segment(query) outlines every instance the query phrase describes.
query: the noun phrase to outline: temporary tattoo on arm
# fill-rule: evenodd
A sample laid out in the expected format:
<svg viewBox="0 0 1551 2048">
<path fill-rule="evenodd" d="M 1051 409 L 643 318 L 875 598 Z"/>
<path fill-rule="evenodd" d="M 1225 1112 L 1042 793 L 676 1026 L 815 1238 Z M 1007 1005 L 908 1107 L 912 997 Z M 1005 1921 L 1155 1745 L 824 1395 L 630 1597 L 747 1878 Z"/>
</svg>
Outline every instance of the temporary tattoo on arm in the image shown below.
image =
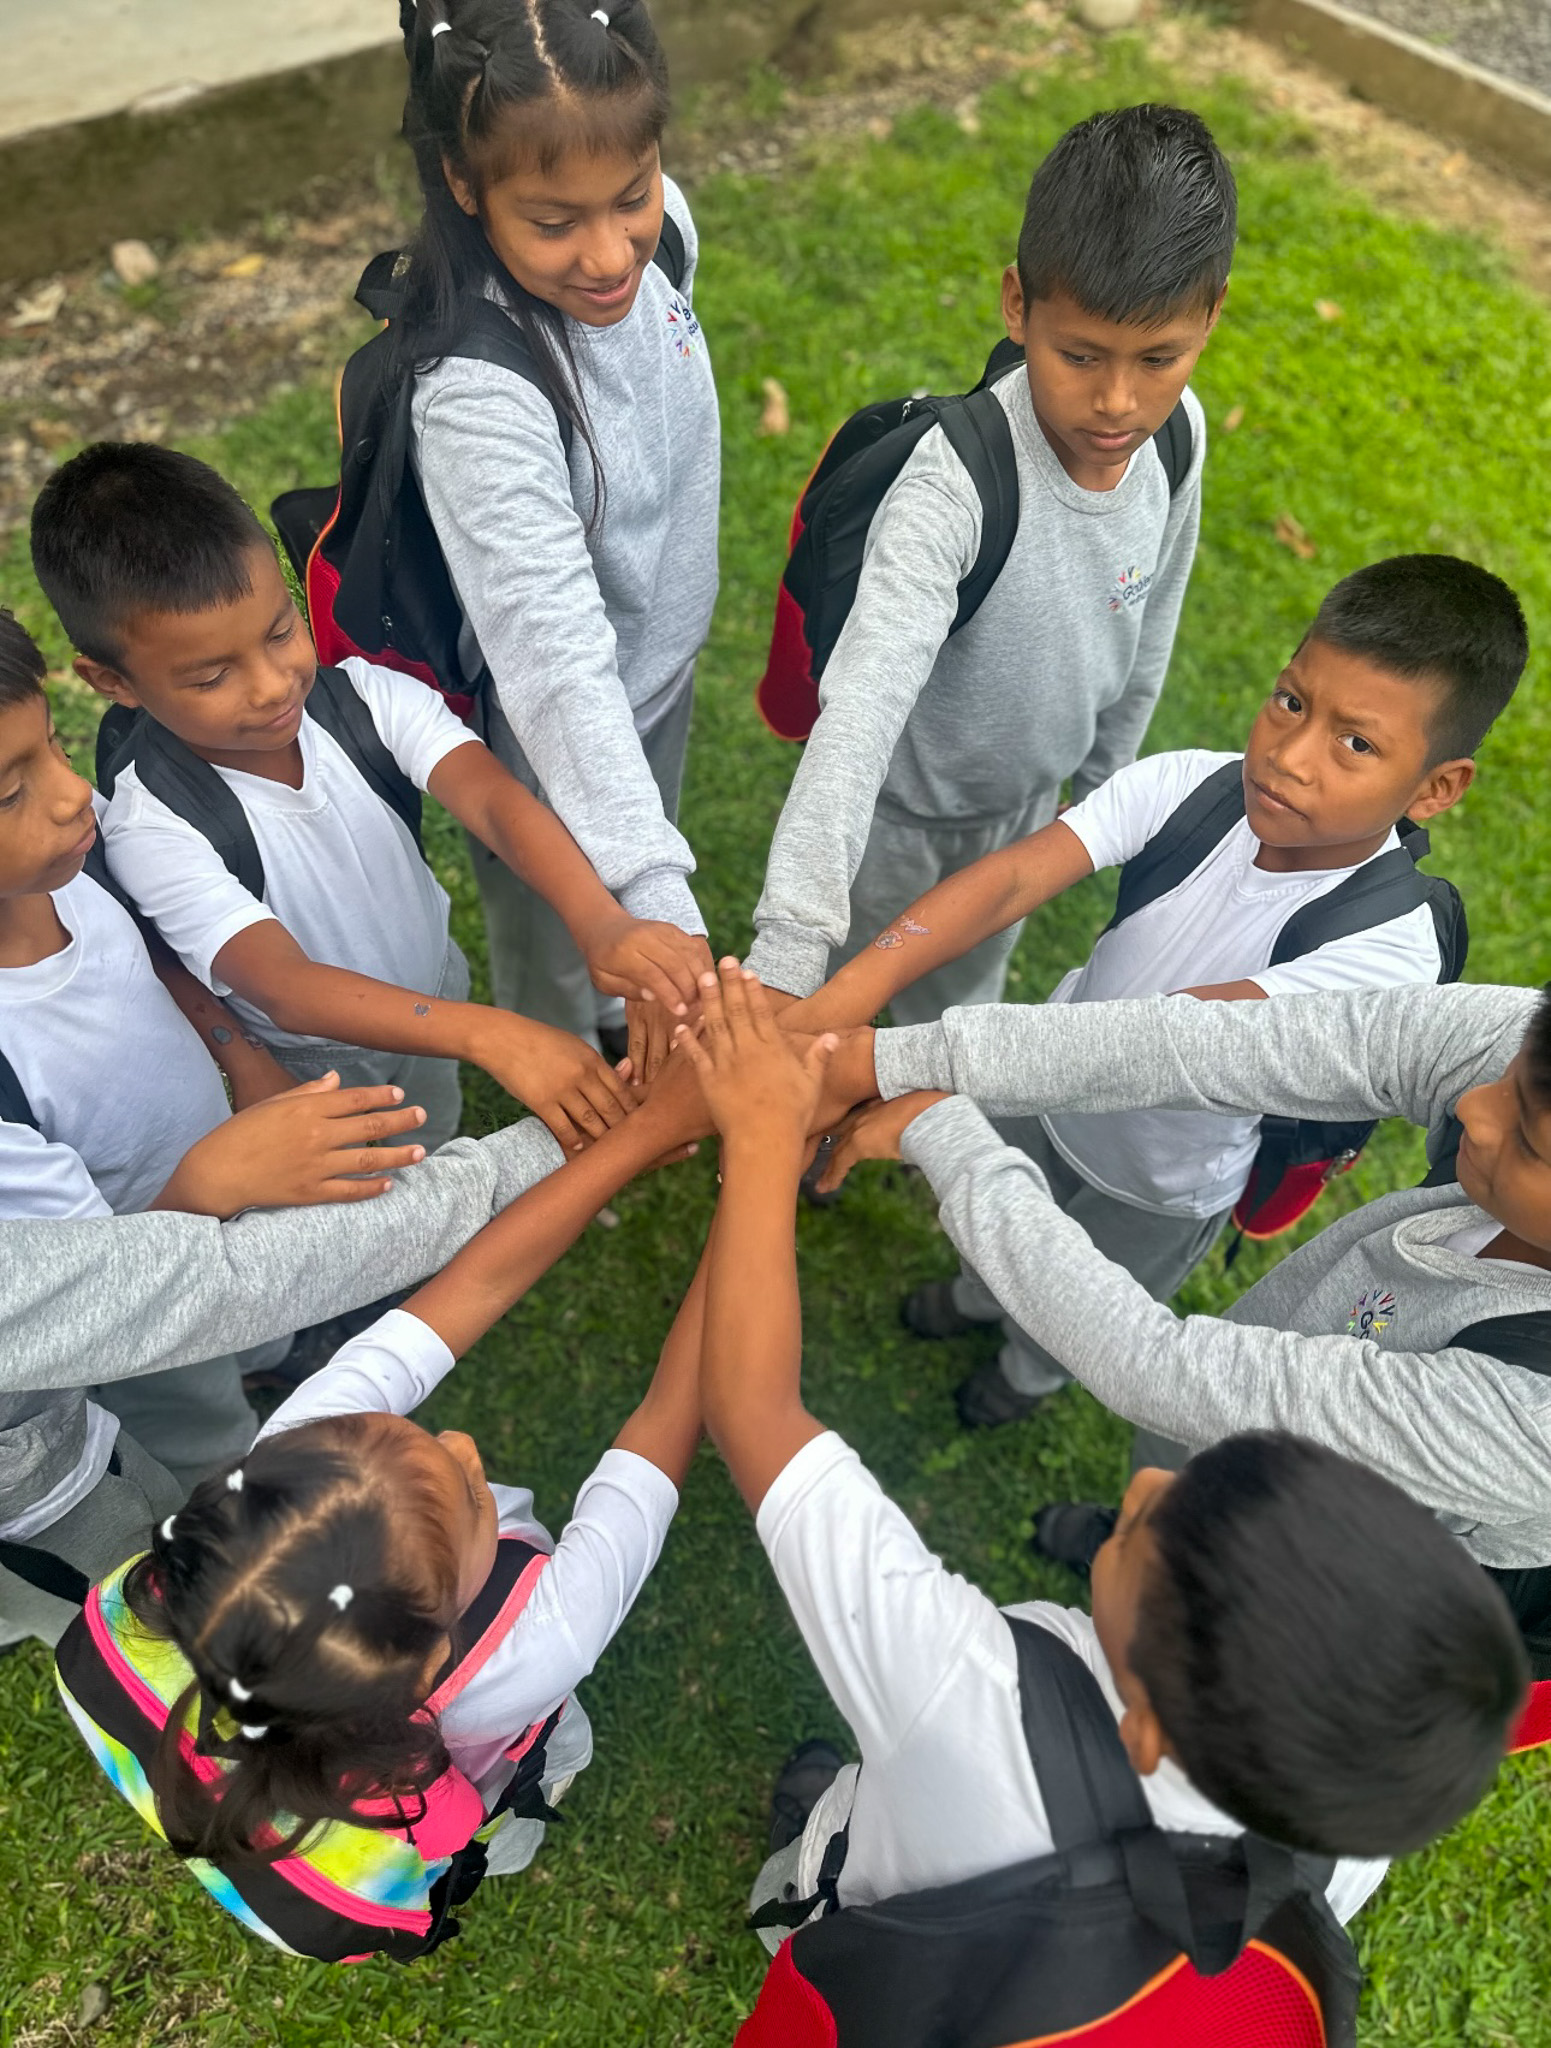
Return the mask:
<svg viewBox="0 0 1551 2048">
<path fill-rule="evenodd" d="M 887 950 L 896 949 L 902 946 L 904 942 L 901 936 L 892 928 L 883 932 L 873 943 L 875 948 L 881 950 Z"/>
<path fill-rule="evenodd" d="M 421 1002 L 417 1002 L 414 1006 L 414 1014 L 419 1017 L 424 1017 L 430 1014 L 430 1004 Z"/>
<path fill-rule="evenodd" d="M 905 934 L 912 936 L 930 936 L 930 928 L 918 923 L 907 914 L 897 920 L 898 929 Z"/>
<path fill-rule="evenodd" d="M 248 1047 L 256 1052 L 267 1052 L 268 1048 L 262 1040 L 252 1034 L 243 1033 L 243 1041 Z"/>
<path fill-rule="evenodd" d="M 906 914 L 899 918 L 873 942 L 875 949 L 892 950 L 903 946 L 905 936 L 930 936 L 930 929 Z"/>
<path fill-rule="evenodd" d="M 232 1042 L 233 1034 L 231 1030 L 221 1025 L 211 1026 L 211 1036 L 216 1043 L 223 1046 Z"/>
</svg>

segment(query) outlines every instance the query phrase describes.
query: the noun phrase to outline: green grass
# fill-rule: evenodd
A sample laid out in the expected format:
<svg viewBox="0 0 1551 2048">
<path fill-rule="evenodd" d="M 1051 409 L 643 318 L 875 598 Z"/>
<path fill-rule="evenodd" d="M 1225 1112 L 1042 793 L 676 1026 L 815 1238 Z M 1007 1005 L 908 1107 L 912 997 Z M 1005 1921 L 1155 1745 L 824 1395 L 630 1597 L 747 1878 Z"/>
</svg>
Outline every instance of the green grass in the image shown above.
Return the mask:
<svg viewBox="0 0 1551 2048">
<path fill-rule="evenodd" d="M 66 2044 L 87 1983 L 109 1985 L 114 2004 L 93 2038 L 108 2043 L 458 2044 L 726 2043 L 756 1993 L 760 1954 L 739 1926 L 773 1767 L 800 1734 L 838 1730 L 724 1475 L 703 1452 L 659 1572 L 586 1694 L 599 1756 L 568 1802 L 568 1821 L 529 1875 L 489 1886 L 466 1916 L 464 1938 L 422 1968 L 334 1970 L 285 1961 L 238 1933 L 108 1794 L 61 1722 L 41 1652 L 0 1665 L 0 1878 L 13 1893 L 0 1989 L 0 2039 Z M 1214 429 L 1242 403 L 1241 430 L 1214 434 L 1201 553 L 1151 746 L 1233 745 L 1328 584 L 1365 559 L 1409 548 L 1457 548 L 1501 571 L 1522 591 L 1538 648 L 1551 630 L 1551 585 L 1540 502 L 1551 439 L 1551 323 L 1488 247 L 1384 218 L 1331 180 L 1300 133 L 1228 90 L 1200 103 L 1239 169 L 1245 234 L 1227 313 L 1195 382 Z M 780 182 L 720 177 L 695 197 L 706 253 L 697 297 L 717 359 L 726 429 L 723 597 L 704 663 L 686 806 L 704 905 L 722 947 L 746 942 L 767 844 L 796 755 L 764 735 L 751 706 L 790 501 L 830 426 L 865 398 L 922 385 L 961 389 L 995 335 L 998 268 L 1012 245 L 1029 167 L 1067 125 L 1093 108 L 1171 91 L 1130 44 L 986 99 L 977 136 L 928 111 Z M 901 1286 L 953 1263 L 919 1182 L 875 1168 L 837 1212 L 800 1218 L 809 1394 L 816 1411 L 849 1435 L 946 1558 L 1002 1600 L 1075 1591 L 1024 1553 L 1029 1506 L 1050 1494 L 1115 1492 L 1127 1433 L 1081 1392 L 1066 1393 L 1027 1427 L 973 1440 L 956 1429 L 949 1391 L 986 1345 L 919 1346 L 894 1321 Z M 474 1429 L 494 1474 L 531 1481 L 552 1527 L 638 1393 L 695 1260 L 713 1189 L 704 1159 L 625 1192 L 616 1230 L 596 1229 L 477 1351 L 435 1402 L 435 1421 Z M 1535 1758 L 1506 1767 L 1494 1795 L 1450 1839 L 1396 1872 L 1356 1928 L 1369 1976 L 1364 2043 L 1551 2048 L 1551 1939 L 1543 1909 L 1551 1769 Z M 1551 973 L 1551 864 L 1538 808 L 1548 750 L 1548 665 L 1541 651 L 1510 715 L 1482 753 L 1482 782 L 1435 840 L 1472 906 L 1475 979 L 1538 980 Z M 322 387 L 286 395 L 206 448 L 255 500 L 330 471 L 332 408 Z M 1085 951 L 1107 907 L 1096 881 L 1037 919 L 1019 951 L 1015 993 L 1037 998 Z M 1320 1217 L 1416 1177 L 1415 1137 L 1386 1133 Z M 1248 1252 L 1230 1278 L 1215 1258 L 1183 1295 L 1194 1310 L 1220 1308 L 1284 1248 Z M 455 839 L 436 840 L 464 945 L 480 961 L 476 908 Z M 0 593 L 50 636 L 19 540 L 0 559 Z M 775 374 L 791 393 L 791 437 L 757 439 L 761 379 Z M 470 1129 L 493 1128 L 509 1109 L 478 1076 L 469 1089 Z M 1294 515 L 1320 548 L 1306 563 L 1273 539 L 1277 514 Z M 68 695 L 61 712 L 84 744 L 87 709 Z M 1314 300 L 1337 300 L 1345 317 L 1321 321 Z"/>
</svg>

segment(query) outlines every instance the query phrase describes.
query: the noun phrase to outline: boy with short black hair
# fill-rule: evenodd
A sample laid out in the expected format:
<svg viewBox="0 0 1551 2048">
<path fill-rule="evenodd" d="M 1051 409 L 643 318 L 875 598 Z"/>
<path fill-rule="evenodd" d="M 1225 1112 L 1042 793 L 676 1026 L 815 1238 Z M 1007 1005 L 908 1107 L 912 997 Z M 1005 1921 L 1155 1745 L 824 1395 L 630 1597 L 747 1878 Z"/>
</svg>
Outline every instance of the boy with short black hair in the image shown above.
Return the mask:
<svg viewBox="0 0 1551 2048">
<path fill-rule="evenodd" d="M 426 790 L 556 906 L 606 992 L 639 1001 L 650 987 L 662 1017 L 685 1011 L 679 984 L 692 996 L 698 941 L 621 911 L 557 818 L 515 780 L 427 686 L 358 659 L 322 673 L 268 537 L 245 502 L 212 470 L 180 452 L 111 442 L 86 449 L 47 481 L 32 515 L 33 566 L 79 653 L 77 672 L 129 714 L 104 827 L 112 871 L 184 963 L 302 1076 L 336 1068 L 347 1081 L 397 1082 L 428 1109 L 428 1147 L 455 1134 L 459 1118 L 458 1059 L 467 1057 L 540 1114 L 561 1142 L 575 1146 L 629 1111 L 629 1090 L 595 1050 L 567 1033 L 467 1000 L 468 968 L 449 936 L 449 904 L 409 825 Z M 219 848 L 195 818 L 221 818 Z"/>
<path fill-rule="evenodd" d="M 1220 313 L 1236 235 L 1233 174 L 1198 116 L 1173 107 L 1139 106 L 1094 116 L 1067 133 L 1036 171 L 1015 262 L 1003 275 L 1003 317 L 1026 359 L 993 386 L 1011 425 L 1019 492 L 1018 530 L 1004 568 L 972 619 L 953 633 L 961 583 L 976 559 L 983 523 L 979 493 L 939 425 L 924 435 L 873 518 L 854 604 L 823 674 L 823 710 L 799 765 L 772 844 L 750 962 L 773 989 L 806 997 L 905 903 L 938 881 L 1050 821 L 1067 779 L 1080 800 L 1135 757 L 1164 678 L 1196 545 L 1206 422 L 1186 383 Z M 936 970 L 899 1000 L 900 1022 L 931 1018 L 950 1005 L 998 999 L 1016 927 Z M 1152 438 L 1182 403 L 1189 430 L 1190 466 L 1174 494 Z"/>
<path fill-rule="evenodd" d="M 1133 1479 L 1120 1527 L 1094 1563 L 1092 1616 L 1039 1601 L 1004 1611 L 939 1561 L 849 1448 L 803 1408 L 793 1203 L 832 1039 L 799 1053 L 774 1023 L 757 982 L 728 961 L 704 999 L 705 1039 L 688 1047 L 722 1140 L 722 1189 L 711 1240 L 701 1391 L 707 1427 L 746 1501 L 811 1654 L 858 1741 L 863 1763 L 838 1773 L 762 1874 L 755 1901 L 812 1898 L 830 1845 L 847 1829 L 836 1889 L 842 1908 L 948 1885 L 1050 1853 L 1052 1822 L 1026 1745 L 1012 1617 L 1054 1632 L 1101 1686 L 1156 1823 L 1170 1832 L 1224 1836 L 1248 1829 L 1319 1856 L 1385 1858 L 1417 1848 L 1457 1820 L 1488 1787 L 1524 1696 L 1525 1664 L 1503 1601 L 1452 1538 L 1393 1484 L 1326 1449 L 1274 1430 L 1217 1444 L 1175 1476 L 1151 1469 Z M 1343 1861 L 1328 1882 L 1333 1908 L 1347 1919 L 1378 1882 L 1383 1868 Z"/>
<path fill-rule="evenodd" d="M 784 1022 L 807 1031 L 865 1022 L 905 987 L 1101 867 L 1122 868 L 1117 911 L 1084 966 L 1067 975 L 1049 998 L 1054 1006 L 1176 991 L 1225 1000 L 1254 1000 L 1335 988 L 1381 987 L 1458 977 L 1464 928 L 1448 885 L 1419 875 L 1399 833 L 1443 813 L 1473 784 L 1475 750 L 1512 695 L 1528 655 L 1524 614 L 1509 586 L 1480 566 L 1450 556 L 1416 555 L 1372 563 L 1335 585 L 1259 711 L 1242 756 L 1191 751 L 1153 755 L 1126 768 L 1051 825 L 947 880 L 908 907 L 814 998 L 787 1010 Z M 1096 1114 L 1080 1108 L 1002 1127 L 1044 1174 L 1060 1207 L 1156 1298 L 1166 1301 L 1210 1248 L 1256 1172 L 1261 1118 L 1166 1111 Z M 919 1336 L 947 1337 L 1002 1320 L 1003 1350 L 960 1384 L 957 1401 L 965 1424 L 992 1427 L 1024 1416 L 1069 1377 L 1064 1366 L 1017 1324 L 973 1270 L 927 1283 L 905 1301 L 905 1320 Z M 1142 1463 L 1172 1463 L 1175 1449 L 1150 1439 L 1138 1451 Z"/>
</svg>

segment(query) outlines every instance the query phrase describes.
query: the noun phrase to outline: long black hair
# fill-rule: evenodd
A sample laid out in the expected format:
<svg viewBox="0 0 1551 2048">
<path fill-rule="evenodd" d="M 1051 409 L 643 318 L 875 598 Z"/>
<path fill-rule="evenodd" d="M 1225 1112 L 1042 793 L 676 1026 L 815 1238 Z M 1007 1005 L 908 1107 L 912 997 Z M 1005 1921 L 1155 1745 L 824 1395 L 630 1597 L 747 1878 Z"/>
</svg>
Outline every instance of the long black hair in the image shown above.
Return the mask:
<svg viewBox="0 0 1551 2048">
<path fill-rule="evenodd" d="M 418 1712 L 449 1644 L 449 1611 L 456 1603 L 459 1563 L 436 1495 L 420 1481 L 417 1465 L 383 1445 L 384 1418 L 374 1412 L 318 1421 L 258 1443 L 241 1464 L 201 1482 L 181 1511 L 162 1525 L 125 1582 L 126 1601 L 142 1630 L 175 1643 L 192 1666 L 193 1679 L 172 1708 L 150 1774 L 159 1819 L 170 1845 L 185 1857 L 268 1862 L 294 1852 L 317 1827 L 333 1820 L 387 1828 L 420 1819 L 426 1790 L 449 1763 L 435 1720 Z M 211 1783 L 201 1779 L 181 1747 L 192 1711 L 196 1752 L 223 1758 L 232 1766 Z M 386 1811 L 366 1816 L 357 1806 L 361 1800 L 387 1801 Z M 282 1815 L 295 1821 L 283 1836 L 275 1823 Z"/>
<path fill-rule="evenodd" d="M 580 390 L 570 340 L 558 309 L 525 290 L 501 263 L 478 220 L 462 211 L 447 183 L 449 170 L 479 194 L 519 153 L 547 172 L 571 149 L 638 158 L 660 141 L 670 105 L 665 58 L 642 0 L 611 0 L 607 8 L 579 0 L 399 0 L 411 80 L 403 126 L 415 160 L 425 206 L 421 224 L 408 250 L 403 317 L 396 323 L 395 374 L 409 375 L 435 364 L 448 349 L 458 329 L 460 299 L 495 287 L 523 336 L 551 403 L 587 449 L 593 470 L 596 520 L 603 495 L 603 473 Z"/>
</svg>

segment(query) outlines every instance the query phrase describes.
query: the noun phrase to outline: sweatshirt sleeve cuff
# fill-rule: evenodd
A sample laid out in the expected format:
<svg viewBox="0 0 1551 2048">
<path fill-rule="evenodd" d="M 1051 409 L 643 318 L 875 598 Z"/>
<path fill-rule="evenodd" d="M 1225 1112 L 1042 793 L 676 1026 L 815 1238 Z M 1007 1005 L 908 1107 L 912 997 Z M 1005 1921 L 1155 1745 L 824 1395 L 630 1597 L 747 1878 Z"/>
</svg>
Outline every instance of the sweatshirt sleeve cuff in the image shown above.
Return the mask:
<svg viewBox="0 0 1551 2048">
<path fill-rule="evenodd" d="M 874 1038 L 874 1060 L 878 1094 L 884 1099 L 891 1099 L 918 1089 L 940 1089 L 954 1092 L 951 1056 L 941 1022 L 879 1029 Z"/>
<path fill-rule="evenodd" d="M 676 868 L 662 867 L 635 876 L 617 891 L 617 901 L 633 917 L 672 924 L 688 934 L 704 936 L 708 930 L 684 873 Z"/>
<path fill-rule="evenodd" d="M 921 1169 L 940 1198 L 951 1181 L 979 1158 L 1002 1154 L 1007 1148 L 985 1115 L 966 1097 L 952 1096 L 930 1107 L 908 1125 L 901 1138 L 901 1159 Z M 1042 1187 L 1046 1184 L 1030 1164 Z"/>
<path fill-rule="evenodd" d="M 745 964 L 755 972 L 766 986 L 803 999 L 815 993 L 828 978 L 829 942 L 823 935 L 792 925 L 768 925 L 759 930 Z"/>
</svg>

